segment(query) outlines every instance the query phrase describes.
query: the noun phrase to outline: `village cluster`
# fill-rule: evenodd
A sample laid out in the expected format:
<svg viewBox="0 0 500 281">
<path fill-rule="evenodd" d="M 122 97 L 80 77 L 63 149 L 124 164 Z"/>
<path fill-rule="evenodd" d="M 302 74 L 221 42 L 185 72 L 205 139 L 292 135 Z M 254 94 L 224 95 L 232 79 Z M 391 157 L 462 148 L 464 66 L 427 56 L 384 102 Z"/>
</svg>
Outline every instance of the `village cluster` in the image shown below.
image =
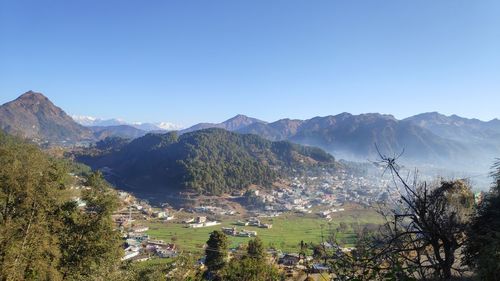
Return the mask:
<svg viewBox="0 0 500 281">
<path fill-rule="evenodd" d="M 254 190 L 245 196 L 253 197 L 251 201 L 254 202 L 255 211 L 258 216 L 267 217 L 276 216 L 283 212 L 295 211 L 301 213 L 311 213 L 313 207 L 328 208 L 323 212 L 319 213 L 321 217 L 329 219 L 328 215 L 331 213 L 340 212 L 344 210 L 343 206 L 348 203 L 363 206 L 372 206 L 379 202 L 385 202 L 399 198 L 399 194 L 396 189 L 390 186 L 390 181 L 379 176 L 356 176 L 345 171 L 337 171 L 334 173 L 325 170 L 312 174 L 308 174 L 301 176 L 294 177 L 288 185 L 284 187 L 275 187 L 272 191 L 258 190 Z"/>
<path fill-rule="evenodd" d="M 369 206 L 379 201 L 384 201 L 397 196 L 396 192 L 390 191 L 388 181 L 375 176 L 355 176 L 344 171 L 338 171 L 334 173 L 324 170 L 301 175 L 291 179 L 287 186 L 277 187 L 270 191 L 255 189 L 237 195 L 245 200 L 253 202 L 249 207 L 248 214 L 254 215 L 246 219 L 235 220 L 232 227 L 222 227 L 222 231 L 229 236 L 242 237 L 254 237 L 258 235 L 258 228 L 271 229 L 272 225 L 261 222 L 260 218 L 280 216 L 283 212 L 312 213 L 313 208 L 318 217 L 328 220 L 332 220 L 332 214 L 345 211 L 344 204 L 349 203 Z M 147 233 L 148 228 L 140 223 L 152 219 L 156 219 L 167 222 L 179 219 L 175 216 L 178 211 L 171 208 L 153 209 L 147 202 L 141 201 L 126 192 L 118 192 L 123 207 L 113 215 L 114 220 L 121 231 L 124 239 L 124 249 L 123 260 L 142 261 L 155 257 L 166 258 L 176 257 L 178 248 L 174 243 L 170 243 L 150 237 Z M 183 224 L 188 228 L 212 227 L 221 224 L 216 218 L 236 216 L 237 212 L 229 206 L 203 205 L 193 207 L 185 211 L 196 215 L 178 222 Z M 290 263 L 294 258 L 294 254 L 282 260 L 284 264 Z M 80 207 L 86 204 L 78 198 L 74 199 Z"/>
</svg>

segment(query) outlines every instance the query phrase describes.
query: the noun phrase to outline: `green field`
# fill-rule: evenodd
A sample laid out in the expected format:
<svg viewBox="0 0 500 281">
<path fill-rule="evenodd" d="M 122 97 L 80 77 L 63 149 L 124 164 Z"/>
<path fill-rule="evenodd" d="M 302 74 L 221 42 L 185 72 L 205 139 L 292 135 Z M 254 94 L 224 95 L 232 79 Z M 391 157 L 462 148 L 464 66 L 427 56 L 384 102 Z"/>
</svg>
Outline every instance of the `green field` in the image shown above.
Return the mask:
<svg viewBox="0 0 500 281">
<path fill-rule="evenodd" d="M 262 219 L 262 222 L 274 224 L 272 229 L 265 229 L 249 226 L 243 227 L 237 226 L 238 229 L 254 230 L 258 232 L 258 236 L 263 240 L 266 246 L 273 246 L 285 252 L 298 252 L 300 241 L 317 243 L 321 242 L 322 232 L 324 237 L 327 237 L 331 228 L 334 232 L 342 221 L 350 225 L 355 222 L 360 225 L 371 223 L 381 223 L 382 221 L 378 214 L 373 211 L 365 210 L 354 210 L 335 214 L 332 221 L 329 222 L 314 215 L 286 214 L 276 218 Z M 232 218 L 222 221 L 221 225 L 203 228 L 186 228 L 183 224 L 175 222 L 148 222 L 150 229 L 148 233 L 151 237 L 163 240 L 167 242 L 175 242 L 181 250 L 189 252 L 201 252 L 204 244 L 213 230 L 219 230 L 223 227 L 231 227 L 238 218 Z M 350 226 L 345 232 L 336 234 L 339 241 L 346 246 L 350 246 L 356 241 L 356 235 Z M 237 237 L 230 237 L 231 247 L 236 247 L 241 243 L 246 243 L 251 238 Z"/>
</svg>

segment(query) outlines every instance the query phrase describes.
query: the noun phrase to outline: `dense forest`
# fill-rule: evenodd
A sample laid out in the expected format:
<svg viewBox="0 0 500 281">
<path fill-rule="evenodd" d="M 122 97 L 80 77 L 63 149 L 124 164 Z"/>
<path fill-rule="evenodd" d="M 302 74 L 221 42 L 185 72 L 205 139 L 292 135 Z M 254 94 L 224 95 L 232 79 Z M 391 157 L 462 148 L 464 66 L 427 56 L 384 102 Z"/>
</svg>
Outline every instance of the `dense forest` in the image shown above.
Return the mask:
<svg viewBox="0 0 500 281">
<path fill-rule="evenodd" d="M 0 133 L 0 280 L 92 280 L 97 277 L 111 279 L 119 265 L 121 254 L 121 242 L 118 232 L 114 230 L 114 225 L 110 217 L 117 204 L 115 191 L 109 187 L 99 174 L 89 173 L 83 179 L 84 189 L 78 191 L 69 188 L 75 184 L 72 172 L 77 170 L 67 161 L 51 158 L 35 146 L 4 134 Z M 86 203 L 85 207 L 79 207 L 75 199 L 77 196 Z"/>
<path fill-rule="evenodd" d="M 180 191 L 190 191 L 202 194 L 216 195 L 242 189 L 253 184 L 268 188 L 279 177 L 288 174 L 292 171 L 318 165 L 333 168 L 340 165 L 331 155 L 318 148 L 302 146 L 284 141 L 272 142 L 255 135 L 243 135 L 234 133 L 221 129 L 207 129 L 178 136 L 176 132 L 172 132 L 164 134 L 150 134 L 134 140 L 126 145 L 116 139 L 102 142 L 98 145 L 76 155 L 77 159 L 97 169 L 108 170 L 107 177 L 122 188 L 139 193 L 157 193 L 162 194 Z M 118 145 L 115 149 L 112 144 Z"/>
</svg>

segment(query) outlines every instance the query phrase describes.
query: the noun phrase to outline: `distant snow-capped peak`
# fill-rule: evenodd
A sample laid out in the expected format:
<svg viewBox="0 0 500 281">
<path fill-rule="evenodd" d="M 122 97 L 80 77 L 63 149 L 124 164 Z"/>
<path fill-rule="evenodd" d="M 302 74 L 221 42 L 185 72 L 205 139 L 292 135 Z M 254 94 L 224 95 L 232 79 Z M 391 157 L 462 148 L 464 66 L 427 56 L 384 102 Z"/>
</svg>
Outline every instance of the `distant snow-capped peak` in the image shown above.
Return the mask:
<svg viewBox="0 0 500 281">
<path fill-rule="evenodd" d="M 144 122 L 126 122 L 125 120 L 117 118 L 109 119 L 104 119 L 96 117 L 91 116 L 77 115 L 72 115 L 73 120 L 78 123 L 85 126 L 110 126 L 125 125 L 129 125 L 142 130 L 149 131 L 153 131 L 164 130 L 169 131 L 182 129 L 182 126 L 173 123 L 167 122 L 148 123 Z"/>
<path fill-rule="evenodd" d="M 183 128 L 183 127 L 177 124 L 172 123 L 168 122 L 159 122 L 154 124 L 161 129 L 166 130 L 178 130 Z"/>
<path fill-rule="evenodd" d="M 76 115 L 72 115 L 73 120 L 78 123 L 85 126 L 109 126 L 122 125 L 127 124 L 124 120 L 115 118 L 111 119 L 104 119 L 96 117 L 90 116 Z"/>
</svg>

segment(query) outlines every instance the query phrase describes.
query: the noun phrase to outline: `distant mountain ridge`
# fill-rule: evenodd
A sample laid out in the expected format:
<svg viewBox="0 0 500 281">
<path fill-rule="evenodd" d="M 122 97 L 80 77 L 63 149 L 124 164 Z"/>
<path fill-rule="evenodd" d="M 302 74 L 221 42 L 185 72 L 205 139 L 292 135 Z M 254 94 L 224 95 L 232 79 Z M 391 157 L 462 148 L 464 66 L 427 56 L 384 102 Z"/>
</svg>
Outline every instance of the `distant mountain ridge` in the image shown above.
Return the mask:
<svg viewBox="0 0 500 281">
<path fill-rule="evenodd" d="M 224 129 L 230 131 L 237 131 L 246 127 L 253 124 L 266 124 L 266 122 L 258 119 L 249 117 L 244 115 L 239 114 L 221 123 L 201 123 L 180 131 L 182 133 L 186 133 L 199 130 L 210 128 L 219 128 Z"/>
<path fill-rule="evenodd" d="M 464 118 L 454 115 L 448 116 L 433 112 L 416 115 L 399 121 L 391 115 L 372 113 L 356 115 L 345 113 L 302 120 L 283 119 L 270 123 L 240 114 L 221 123 L 201 123 L 178 132 L 182 134 L 208 128 L 219 128 L 242 134 L 255 134 L 272 141 L 285 140 L 300 144 L 319 147 L 340 158 L 357 161 L 378 160 L 377 144 L 383 154 L 396 155 L 405 150 L 402 160 L 409 164 L 420 164 L 438 167 L 452 167 L 462 171 L 484 172 L 488 170 L 495 158 L 500 156 L 500 120 L 485 121 Z M 77 123 L 62 110 L 40 93 L 29 91 L 15 100 L 0 106 L 0 129 L 4 131 L 40 142 L 50 142 L 58 144 L 74 144 L 80 142 L 93 142 L 108 137 L 119 137 L 131 139 L 143 136 L 154 127 L 140 129 L 149 124 L 121 124 L 109 126 L 86 127 Z M 108 120 L 109 124 L 120 123 L 120 120 Z M 98 121 L 93 117 L 86 121 Z"/>
<path fill-rule="evenodd" d="M 146 135 L 148 132 L 129 125 L 115 125 L 113 126 L 98 126 L 88 127 L 92 130 L 95 137 L 100 140 L 110 137 L 118 137 L 126 139 L 134 139 Z"/>
<path fill-rule="evenodd" d="M 425 128 L 442 137 L 467 142 L 473 142 L 497 139 L 500 137 L 500 120 L 496 119 L 488 121 L 483 121 L 476 119 L 469 119 L 454 115 L 448 116 L 435 112 L 430 112 L 417 115 L 404 119 L 404 120 L 412 122 L 421 127 Z"/>
<path fill-rule="evenodd" d="M 116 118 L 108 119 L 104 119 L 91 116 L 72 115 L 73 120 L 82 125 L 89 127 L 97 127 L 116 126 L 127 125 L 145 131 L 168 131 L 179 130 L 183 128 L 176 124 L 168 122 L 149 123 L 145 122 L 128 122 L 122 119 Z"/>
<path fill-rule="evenodd" d="M 383 154 L 396 155 L 405 150 L 402 160 L 413 164 L 440 165 L 463 169 L 476 168 L 481 164 L 481 169 L 489 167 L 496 156 L 500 156 L 500 121 L 496 119 L 487 122 L 478 120 L 459 117 L 455 115 L 447 116 L 437 113 L 425 113 L 401 120 L 397 120 L 394 116 L 374 113 L 355 115 L 348 113 L 301 120 L 282 119 L 271 123 L 262 122 L 248 122 L 246 126 L 241 126 L 231 131 L 248 134 L 256 134 L 273 141 L 282 140 L 287 140 L 305 145 L 317 146 L 341 158 L 364 161 L 379 159 L 375 143 Z M 218 124 L 199 124 L 185 130 L 193 131 L 201 127 L 224 127 L 228 121 Z M 254 118 L 244 116 L 246 120 L 254 120 Z M 240 119 L 244 117 L 237 115 Z"/>
</svg>

